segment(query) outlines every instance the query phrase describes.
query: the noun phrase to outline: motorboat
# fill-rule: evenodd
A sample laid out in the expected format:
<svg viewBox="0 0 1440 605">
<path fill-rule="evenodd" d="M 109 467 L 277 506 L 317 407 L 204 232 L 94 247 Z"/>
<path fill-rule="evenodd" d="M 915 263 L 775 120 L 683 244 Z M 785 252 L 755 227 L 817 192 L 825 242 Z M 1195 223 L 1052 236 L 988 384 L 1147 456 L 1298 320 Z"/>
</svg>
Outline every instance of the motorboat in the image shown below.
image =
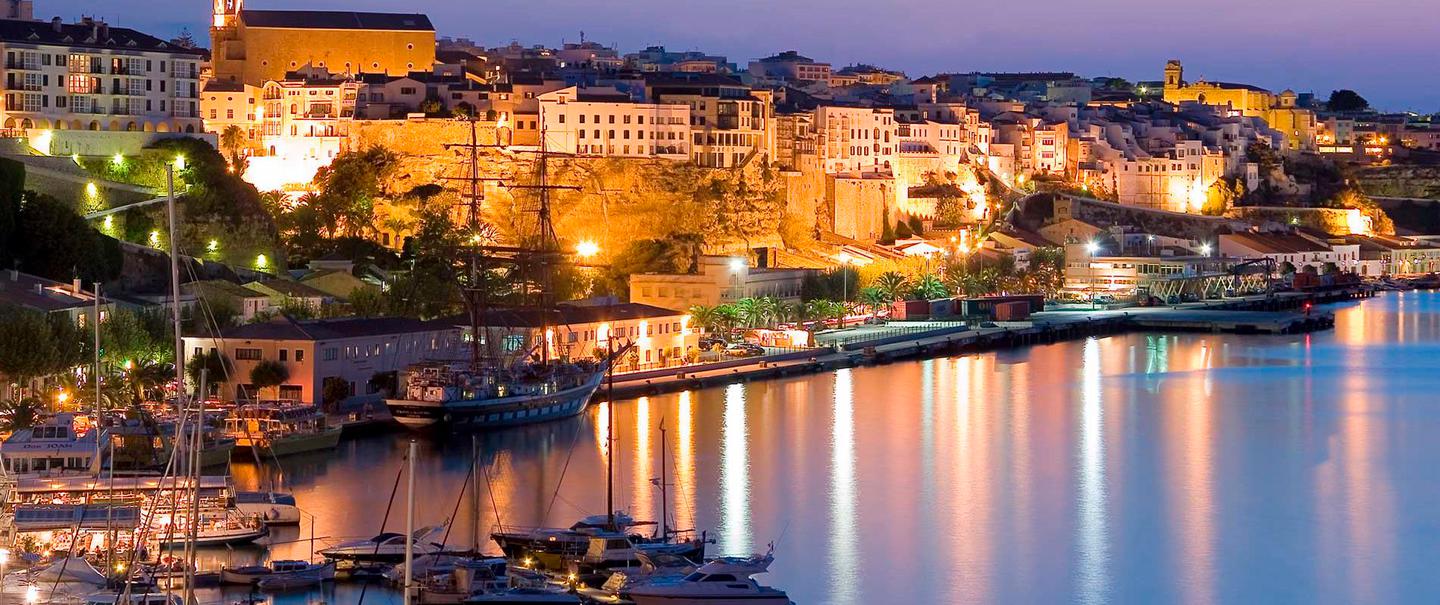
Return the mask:
<svg viewBox="0 0 1440 605">
<path fill-rule="evenodd" d="M 259 491 L 257 492 L 235 492 L 234 497 L 235 508 L 245 514 L 258 516 L 263 523 L 270 525 L 294 525 L 300 523 L 300 511 L 292 494 L 280 492 Z"/>
<path fill-rule="evenodd" d="M 347 541 L 318 551 L 320 555 L 328 559 L 365 562 L 380 562 L 397 563 L 404 560 L 407 542 L 407 538 L 403 533 L 385 532 L 371 538 Z M 418 530 L 409 538 L 414 556 L 422 556 L 444 552 L 444 546 L 425 540 L 440 530 L 445 526 L 429 526 Z"/>
<path fill-rule="evenodd" d="M 260 577 L 256 583 L 261 590 L 272 591 L 289 590 L 314 586 L 335 579 L 335 562 L 331 561 L 323 563 L 310 563 L 302 561 L 277 561 L 273 573 Z"/>
<path fill-rule="evenodd" d="M 491 534 L 491 539 L 496 542 L 506 557 L 515 560 L 538 554 L 556 554 L 570 556 L 580 556 L 589 549 L 589 538 L 610 531 L 612 524 L 609 515 L 592 515 L 579 520 L 568 528 L 533 528 L 501 527 Z M 616 512 L 613 516 L 613 528 L 622 532 L 639 525 L 631 516 L 623 512 Z"/>
<path fill-rule="evenodd" d="M 106 453 L 97 443 L 104 443 L 109 437 L 105 432 L 92 429 L 82 434 L 75 427 L 74 414 L 60 413 L 33 427 L 16 430 L 0 444 L 0 466 L 5 474 L 18 478 L 30 477 L 45 478 L 80 476 L 93 476 L 99 473 Z"/>
<path fill-rule="evenodd" d="M 310 574 L 317 571 L 324 580 L 334 580 L 334 565 L 315 564 L 301 560 L 276 560 L 267 565 L 251 565 L 232 568 L 222 568 L 219 574 L 219 580 L 222 584 L 251 585 L 262 579 L 278 575 L 293 574 Z M 329 569 L 319 569 L 324 567 Z"/>
<path fill-rule="evenodd" d="M 702 538 L 668 541 L 651 541 L 619 533 L 609 533 L 589 537 L 587 551 L 575 560 L 574 572 L 583 576 L 620 568 L 637 568 L 643 565 L 641 557 L 653 557 L 664 556 L 695 561 L 703 560 L 706 541 Z"/>
<path fill-rule="evenodd" d="M 225 420 L 225 432 L 234 439 L 236 450 L 250 450 L 266 456 L 280 456 L 335 448 L 338 444 L 342 430 L 340 426 L 332 426 L 324 413 L 314 406 L 286 400 L 264 401 L 237 406 Z"/>
<path fill-rule="evenodd" d="M 594 602 L 605 603 L 628 603 L 629 591 L 635 587 L 656 583 L 676 583 L 695 571 L 700 565 L 690 560 L 670 555 L 652 555 L 642 552 L 635 555 L 641 562 L 640 568 L 629 568 L 613 571 L 599 588 L 592 588 L 585 586 L 577 586 L 577 593 Z"/>
<path fill-rule="evenodd" d="M 414 572 L 418 578 L 418 602 L 422 605 L 439 605 L 459 603 L 472 596 L 504 592 L 511 587 L 507 574 L 508 562 L 502 557 L 468 558 L 440 555 L 417 559 Z M 403 578 L 403 563 L 394 570 L 396 578 Z M 430 559 L 436 563 L 425 565 L 426 559 Z"/>
<path fill-rule="evenodd" d="M 751 577 L 766 572 L 773 561 L 773 552 L 762 556 L 721 558 L 708 562 L 678 582 L 670 583 L 654 583 L 634 587 L 629 590 L 629 599 L 637 605 L 729 605 L 733 604 L 758 605 L 793 605 L 784 591 L 761 585 Z"/>
</svg>

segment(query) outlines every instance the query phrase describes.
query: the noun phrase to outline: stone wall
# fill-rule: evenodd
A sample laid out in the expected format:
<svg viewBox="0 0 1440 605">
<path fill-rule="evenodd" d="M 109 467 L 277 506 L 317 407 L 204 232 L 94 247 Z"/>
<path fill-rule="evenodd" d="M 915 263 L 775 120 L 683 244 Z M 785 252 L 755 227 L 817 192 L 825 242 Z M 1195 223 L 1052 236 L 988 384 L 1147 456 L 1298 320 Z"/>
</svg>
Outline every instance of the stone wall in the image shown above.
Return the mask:
<svg viewBox="0 0 1440 605">
<path fill-rule="evenodd" d="M 884 221 L 893 221 L 895 193 L 896 184 L 893 178 L 856 178 L 830 175 L 827 179 L 827 200 L 833 219 L 830 230 L 840 236 L 864 241 L 878 241 L 883 233 Z"/>
</svg>

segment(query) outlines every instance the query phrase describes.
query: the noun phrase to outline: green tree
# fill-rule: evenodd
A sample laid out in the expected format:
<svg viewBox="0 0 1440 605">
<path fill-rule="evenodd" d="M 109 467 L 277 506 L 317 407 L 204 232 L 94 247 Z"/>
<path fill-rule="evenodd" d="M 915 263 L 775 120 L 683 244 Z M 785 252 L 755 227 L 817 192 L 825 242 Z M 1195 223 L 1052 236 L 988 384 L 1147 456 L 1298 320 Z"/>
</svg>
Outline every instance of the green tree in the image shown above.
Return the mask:
<svg viewBox="0 0 1440 605">
<path fill-rule="evenodd" d="M 59 281 L 68 281 L 73 277 L 80 277 L 84 283 L 111 280 L 118 276 L 123 262 L 118 242 L 99 233 L 65 204 L 48 195 L 27 193 L 18 216 L 16 236 L 12 249 L 13 256 L 27 272 Z"/>
<path fill-rule="evenodd" d="M 213 390 L 217 384 L 229 382 L 232 378 L 233 365 L 224 354 L 216 350 L 192 357 L 186 364 L 186 374 L 191 382 L 198 385 L 200 381 L 201 369 L 208 370 L 206 378 L 208 387 Z"/>
<path fill-rule="evenodd" d="M 290 375 L 288 368 L 280 362 L 272 360 L 264 360 L 257 363 L 251 370 L 249 374 L 250 383 L 259 389 L 275 388 L 277 389 L 289 379 Z"/>
<path fill-rule="evenodd" d="M 889 220 L 888 215 L 882 214 L 881 220 L 882 224 L 882 230 L 880 238 L 880 243 L 885 244 L 893 244 L 897 237 L 897 235 Z"/>
<path fill-rule="evenodd" d="M 0 401 L 0 428 L 7 432 L 11 432 L 35 426 L 44 410 L 44 404 L 38 398 L 28 397 L 12 401 Z"/>
<path fill-rule="evenodd" d="M 357 287 L 349 294 L 348 301 L 355 316 L 363 317 L 376 317 L 386 315 L 386 300 L 379 289 L 368 287 Z"/>
<path fill-rule="evenodd" d="M 24 191 L 25 173 L 24 165 L 15 160 L 0 158 L 0 268 L 12 267 L 17 253 L 14 249 L 19 238 L 19 222 Z"/>
<path fill-rule="evenodd" d="M 880 289 L 888 300 L 892 301 L 899 300 L 906 289 L 909 281 L 904 274 L 894 271 L 887 271 L 876 278 L 873 287 Z"/>
<path fill-rule="evenodd" d="M 922 300 L 930 300 L 948 297 L 950 294 L 949 290 L 939 277 L 933 274 L 925 274 L 916 282 L 911 291 L 912 297 Z"/>
<path fill-rule="evenodd" d="M 1327 107 L 1330 111 L 1341 112 L 1355 112 L 1368 110 L 1370 106 L 1367 100 L 1353 90 L 1345 89 L 1332 91 L 1327 102 Z"/>
<path fill-rule="evenodd" d="M 890 299 L 884 290 L 875 286 L 871 286 L 860 290 L 858 299 L 859 303 L 865 307 L 872 313 L 887 307 L 894 301 Z"/>
<path fill-rule="evenodd" d="M 1278 267 L 1278 272 L 1283 276 L 1287 276 L 1295 274 L 1297 270 L 1295 266 L 1290 261 L 1282 261 Z"/>
</svg>

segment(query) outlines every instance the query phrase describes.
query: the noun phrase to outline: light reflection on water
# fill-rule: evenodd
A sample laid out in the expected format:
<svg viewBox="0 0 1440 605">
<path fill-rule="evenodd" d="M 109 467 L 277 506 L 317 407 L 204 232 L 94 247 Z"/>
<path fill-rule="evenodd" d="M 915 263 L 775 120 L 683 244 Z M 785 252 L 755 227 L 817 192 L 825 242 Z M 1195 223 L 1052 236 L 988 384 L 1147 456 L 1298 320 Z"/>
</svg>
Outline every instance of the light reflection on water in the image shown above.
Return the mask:
<svg viewBox="0 0 1440 605">
<path fill-rule="evenodd" d="M 674 488 L 670 502 L 678 527 L 719 531 L 715 552 L 739 553 L 777 544 L 777 561 L 764 581 L 786 589 L 798 603 L 1036 603 L 1040 602 L 1339 603 L 1425 601 L 1440 593 L 1440 544 L 1431 530 L 1440 502 L 1440 440 L 1440 295 L 1404 292 L 1341 307 L 1335 331 L 1296 336 L 1124 335 L 963 357 L 897 364 L 617 402 L 612 419 L 603 404 L 574 420 L 481 436 L 483 461 L 489 477 L 480 524 L 561 525 L 604 510 L 604 422 L 615 422 L 618 505 L 638 513 L 658 514 L 658 498 L 649 484 L 666 450 Z M 287 459 L 284 480 L 316 522 L 322 538 L 377 534 L 405 446 L 400 434 L 345 441 L 338 452 Z M 421 440 L 419 523 L 436 523 L 450 515 L 469 466 L 470 439 Z M 290 527 L 276 557 L 304 556 L 306 533 Z M 451 540 L 469 541 L 472 511 L 462 505 Z M 245 486 L 261 480 L 252 466 L 235 471 Z M 403 493 L 390 513 L 390 530 L 401 526 Z M 316 596 L 334 604 L 354 600 L 337 594 Z M 668 430 L 667 445 L 657 441 L 662 417 Z"/>
</svg>

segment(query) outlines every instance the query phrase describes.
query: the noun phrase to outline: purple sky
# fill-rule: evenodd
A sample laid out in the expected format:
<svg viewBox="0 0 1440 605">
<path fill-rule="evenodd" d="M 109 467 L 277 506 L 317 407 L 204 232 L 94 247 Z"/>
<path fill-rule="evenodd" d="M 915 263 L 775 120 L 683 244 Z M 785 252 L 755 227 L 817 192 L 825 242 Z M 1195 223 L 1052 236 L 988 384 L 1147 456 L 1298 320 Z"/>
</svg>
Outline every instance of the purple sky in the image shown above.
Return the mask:
<svg viewBox="0 0 1440 605">
<path fill-rule="evenodd" d="M 916 75 L 940 71 L 1007 70 L 1065 70 L 1087 75 L 1114 75 L 1134 79 L 1160 79 L 1164 60 L 1177 57 L 1186 63 L 1188 78 L 1249 82 L 1278 91 L 1287 87 L 1324 96 L 1335 88 L 1354 88 L 1380 109 L 1440 112 L 1440 62 L 1434 61 L 1440 0 L 1217 0 L 1157 3 L 1132 0 L 969 0 L 962 2 L 899 0 L 731 0 L 727 2 L 687 0 L 253 0 L 250 7 L 426 12 L 443 35 L 469 37 L 488 47 L 509 42 L 556 45 L 585 31 L 588 39 L 619 46 L 622 53 L 656 43 L 677 50 L 700 50 L 725 55 L 742 66 L 750 59 L 788 48 L 839 66 L 861 60 Z M 157 35 L 172 35 L 185 26 L 202 38 L 208 25 L 208 0 L 36 0 L 36 17 L 94 15 Z"/>
</svg>

